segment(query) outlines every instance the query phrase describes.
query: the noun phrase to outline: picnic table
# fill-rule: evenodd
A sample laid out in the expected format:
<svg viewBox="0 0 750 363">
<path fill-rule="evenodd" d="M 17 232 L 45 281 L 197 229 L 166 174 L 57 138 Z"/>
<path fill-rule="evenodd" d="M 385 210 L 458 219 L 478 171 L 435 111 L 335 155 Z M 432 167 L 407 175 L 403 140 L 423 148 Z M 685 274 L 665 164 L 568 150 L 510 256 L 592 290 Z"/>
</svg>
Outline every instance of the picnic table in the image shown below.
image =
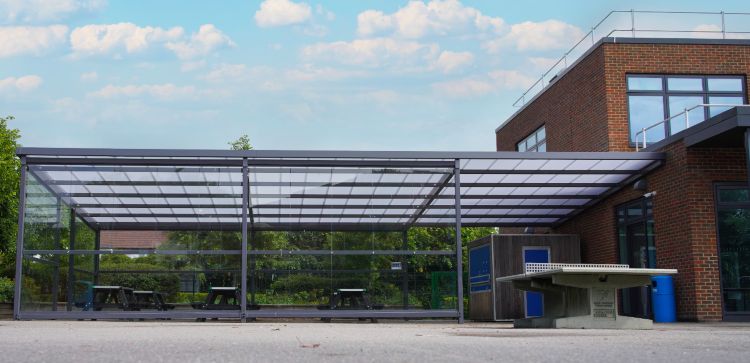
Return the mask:
<svg viewBox="0 0 750 363">
<path fill-rule="evenodd" d="M 194 302 L 190 304 L 194 309 L 205 310 L 240 310 L 241 294 L 240 290 L 236 287 L 211 287 L 205 301 L 203 302 Z M 259 306 L 255 304 L 247 303 L 247 310 L 258 310 Z M 205 321 L 205 318 L 198 318 L 197 321 Z"/>
<path fill-rule="evenodd" d="M 324 310 L 378 310 L 383 308 L 383 305 L 375 305 L 371 303 L 369 295 L 365 289 L 349 288 L 351 289 L 337 289 L 331 296 L 328 304 L 318 306 L 319 309 Z M 331 320 L 330 318 L 323 318 L 322 320 L 327 322 Z M 376 322 L 376 319 L 371 318 L 371 322 Z M 361 318 L 359 320 L 365 320 L 367 319 Z"/>
<path fill-rule="evenodd" d="M 91 287 L 91 300 L 83 304 L 83 311 L 93 310 L 96 311 L 100 311 L 107 308 L 114 308 L 128 311 L 139 310 L 133 293 L 133 289 L 127 287 L 117 286 L 112 286 L 96 285 Z"/>
<path fill-rule="evenodd" d="M 154 291 L 132 291 L 136 302 L 136 306 L 140 309 L 155 309 L 161 311 L 165 311 L 174 309 L 175 305 L 166 303 L 165 301 L 164 294 Z"/>
<path fill-rule="evenodd" d="M 617 302 L 617 289 L 651 285 L 651 276 L 660 275 L 676 274 L 677 270 L 669 269 L 631 268 L 627 265 L 589 264 L 526 263 L 525 273 L 497 278 L 496 282 L 512 282 L 516 289 L 543 293 L 544 312 L 542 317 L 519 319 L 514 321 L 515 328 L 601 328 L 624 329 L 652 329 L 652 320 L 618 315 Z"/>
</svg>

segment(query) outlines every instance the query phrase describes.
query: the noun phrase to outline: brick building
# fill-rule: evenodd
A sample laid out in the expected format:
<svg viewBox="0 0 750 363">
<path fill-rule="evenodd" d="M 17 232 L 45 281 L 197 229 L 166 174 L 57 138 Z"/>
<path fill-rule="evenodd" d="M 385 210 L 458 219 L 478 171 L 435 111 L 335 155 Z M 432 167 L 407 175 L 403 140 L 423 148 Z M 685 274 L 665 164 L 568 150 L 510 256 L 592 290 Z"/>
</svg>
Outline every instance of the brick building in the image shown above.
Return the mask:
<svg viewBox="0 0 750 363">
<path fill-rule="evenodd" d="M 601 151 L 636 152 L 636 140 L 649 151 L 666 152 L 666 162 L 630 188 L 621 190 L 553 228 L 554 232 L 580 234 L 583 261 L 587 263 L 624 263 L 639 267 L 677 268 L 679 272 L 675 280 L 678 315 L 681 320 L 750 320 L 750 198 L 747 186 L 746 129 L 750 124 L 750 107 L 733 107 L 725 105 L 747 104 L 750 68 L 750 41 L 711 39 L 603 38 L 496 130 L 497 151 Z M 649 314 L 649 299 L 646 289 L 637 289 L 622 293 L 621 308 L 626 315 L 643 316 Z M 639 131 L 653 124 L 644 137 Z M 702 104 L 723 105 L 695 107 Z M 658 124 L 672 116 L 672 120 Z"/>
<path fill-rule="evenodd" d="M 101 231 L 101 248 L 117 249 L 150 250 L 155 249 L 168 240 L 168 232 L 155 230 L 131 231 L 120 231 L 115 230 L 111 231 Z"/>
</svg>

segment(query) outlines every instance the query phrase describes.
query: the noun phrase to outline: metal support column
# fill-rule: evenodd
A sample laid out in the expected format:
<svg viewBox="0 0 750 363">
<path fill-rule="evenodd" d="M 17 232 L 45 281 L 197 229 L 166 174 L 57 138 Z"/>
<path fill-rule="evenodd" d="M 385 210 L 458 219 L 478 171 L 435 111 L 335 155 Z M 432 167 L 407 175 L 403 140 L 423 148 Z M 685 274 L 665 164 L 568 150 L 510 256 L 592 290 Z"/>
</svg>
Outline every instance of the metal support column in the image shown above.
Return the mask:
<svg viewBox="0 0 750 363">
<path fill-rule="evenodd" d="M 95 256 L 94 254 L 94 262 L 93 260 L 94 266 L 93 265 L 94 270 L 94 285 L 98 285 L 99 283 L 99 279 L 100 259 L 101 255 L 100 254 L 96 254 Z M 101 241 L 100 238 L 101 238 L 100 233 L 102 231 L 96 230 L 95 233 L 95 245 L 94 247 L 95 251 L 99 252 L 100 250 Z"/>
<path fill-rule="evenodd" d="M 250 263 L 250 287 L 251 301 L 251 305 L 256 305 L 256 260 L 257 256 L 254 254 L 249 255 Z M 251 251 L 255 249 L 254 245 L 256 236 L 255 229 L 251 227 L 249 244 L 249 248 Z"/>
<path fill-rule="evenodd" d="M 745 140 L 744 145 L 745 143 L 746 157 L 746 165 L 747 181 L 746 181 L 749 187 L 750 187 L 750 128 L 745 129 Z"/>
<path fill-rule="evenodd" d="M 463 264 L 462 266 L 463 252 L 461 230 L 461 200 L 460 177 L 460 159 L 455 159 L 454 176 L 454 186 L 455 216 L 456 255 L 457 291 L 458 324 L 464 324 L 464 319 L 463 286 Z"/>
<path fill-rule="evenodd" d="M 21 157 L 21 171 L 19 183 L 19 196 L 18 219 L 17 244 L 16 249 L 16 266 L 15 277 L 13 314 L 16 320 L 20 319 L 21 296 L 22 277 L 23 255 L 24 245 L 23 247 L 24 237 L 24 218 L 26 202 L 26 174 L 27 172 L 26 157 Z"/>
<path fill-rule="evenodd" d="M 409 282 L 408 277 L 408 273 L 407 256 L 403 255 L 401 258 L 402 278 L 402 302 L 404 310 L 408 309 L 409 305 L 409 291 L 408 284 Z M 402 250 L 404 251 L 408 250 L 408 231 L 406 230 L 402 232 Z"/>
<path fill-rule="evenodd" d="M 247 230 L 249 197 L 248 174 L 248 162 L 247 158 L 243 158 L 242 177 L 242 222 L 241 271 L 241 296 L 240 301 L 241 319 L 242 323 L 246 322 L 247 298 L 247 259 L 248 253 L 247 249 L 248 243 L 248 235 Z"/>
<path fill-rule="evenodd" d="M 52 289 L 51 293 L 52 311 L 57 311 L 57 307 L 59 298 L 59 292 L 60 256 L 56 255 L 53 259 L 55 266 L 53 272 Z M 61 240 L 62 218 L 62 202 L 59 196 L 56 199 L 56 212 L 55 235 L 55 241 L 54 243 L 55 249 L 61 249 Z"/>
<path fill-rule="evenodd" d="M 68 261 L 67 287 L 66 300 L 67 311 L 72 311 L 73 307 L 74 293 L 73 295 L 75 276 L 75 259 L 73 254 L 69 254 Z M 76 210 L 71 207 L 70 211 L 69 240 L 69 247 L 68 251 L 72 251 L 75 250 L 76 231 Z"/>
</svg>

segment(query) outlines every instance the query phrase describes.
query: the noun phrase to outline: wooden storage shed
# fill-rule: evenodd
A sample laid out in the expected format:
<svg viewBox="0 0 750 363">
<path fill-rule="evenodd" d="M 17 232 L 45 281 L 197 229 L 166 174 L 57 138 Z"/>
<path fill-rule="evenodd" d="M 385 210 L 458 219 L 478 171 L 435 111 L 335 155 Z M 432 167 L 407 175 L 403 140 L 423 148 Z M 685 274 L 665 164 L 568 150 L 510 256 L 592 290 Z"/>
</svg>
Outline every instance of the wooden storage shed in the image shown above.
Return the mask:
<svg viewBox="0 0 750 363">
<path fill-rule="evenodd" d="M 494 234 L 469 242 L 469 281 L 470 303 L 469 317 L 474 320 L 493 321 L 519 319 L 529 316 L 535 316 L 536 309 L 541 309 L 541 295 L 528 295 L 524 292 L 516 289 L 508 282 L 497 283 L 494 278 L 524 273 L 524 262 L 580 263 L 580 244 L 578 235 L 542 234 Z"/>
</svg>

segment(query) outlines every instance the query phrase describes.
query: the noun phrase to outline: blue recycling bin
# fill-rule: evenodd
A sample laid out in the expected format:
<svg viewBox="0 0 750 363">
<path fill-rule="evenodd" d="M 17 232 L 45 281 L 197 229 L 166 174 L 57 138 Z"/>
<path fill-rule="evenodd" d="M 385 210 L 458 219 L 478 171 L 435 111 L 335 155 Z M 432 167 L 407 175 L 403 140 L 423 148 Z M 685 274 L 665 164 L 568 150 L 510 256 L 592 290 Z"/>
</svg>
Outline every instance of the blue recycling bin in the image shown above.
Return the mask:
<svg viewBox="0 0 750 363">
<path fill-rule="evenodd" d="M 653 276 L 651 291 L 654 322 L 664 323 L 676 321 L 676 312 L 673 281 L 672 276 Z"/>
</svg>

